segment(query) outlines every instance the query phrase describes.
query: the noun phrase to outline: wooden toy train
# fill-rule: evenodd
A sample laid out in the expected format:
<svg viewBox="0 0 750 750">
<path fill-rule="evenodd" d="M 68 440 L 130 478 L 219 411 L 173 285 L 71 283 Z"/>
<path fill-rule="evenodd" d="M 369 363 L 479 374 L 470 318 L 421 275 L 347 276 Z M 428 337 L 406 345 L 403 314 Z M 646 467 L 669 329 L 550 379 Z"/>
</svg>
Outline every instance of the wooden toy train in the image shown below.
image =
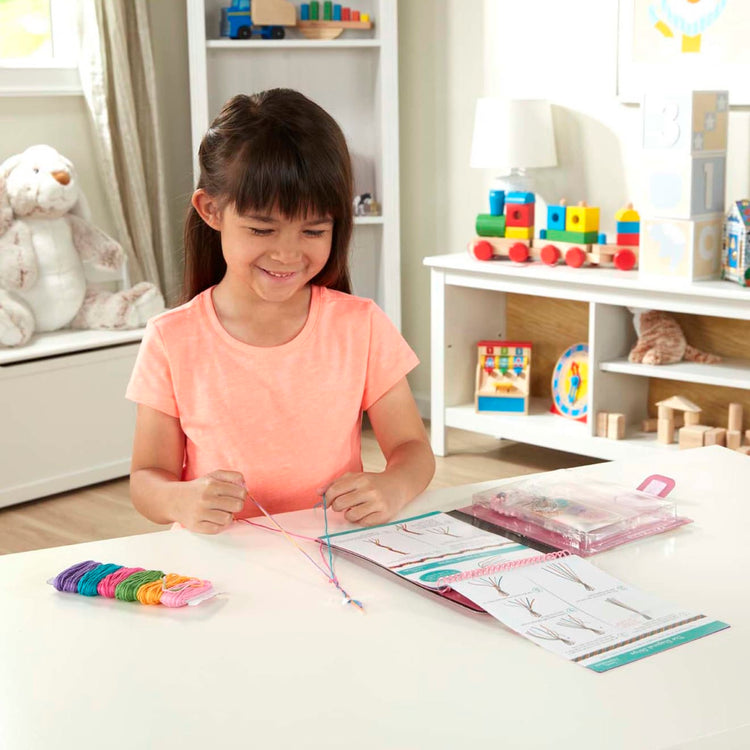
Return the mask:
<svg viewBox="0 0 750 750">
<path fill-rule="evenodd" d="M 562 261 L 569 266 L 611 266 L 624 271 L 637 267 L 640 232 L 640 216 L 630 205 L 616 213 L 617 231 L 616 243 L 608 245 L 606 235 L 599 232 L 599 208 L 580 204 L 576 206 L 557 205 L 548 207 L 547 228 L 541 229 L 539 239 L 534 239 L 534 219 L 535 199 L 533 193 L 517 191 L 509 192 L 506 197 L 504 190 L 491 190 L 490 195 L 490 214 L 478 214 L 476 222 L 476 231 L 479 236 L 470 242 L 468 249 L 471 255 L 480 260 L 504 258 L 520 263 L 530 260 L 538 260 L 551 267 Z"/>
</svg>

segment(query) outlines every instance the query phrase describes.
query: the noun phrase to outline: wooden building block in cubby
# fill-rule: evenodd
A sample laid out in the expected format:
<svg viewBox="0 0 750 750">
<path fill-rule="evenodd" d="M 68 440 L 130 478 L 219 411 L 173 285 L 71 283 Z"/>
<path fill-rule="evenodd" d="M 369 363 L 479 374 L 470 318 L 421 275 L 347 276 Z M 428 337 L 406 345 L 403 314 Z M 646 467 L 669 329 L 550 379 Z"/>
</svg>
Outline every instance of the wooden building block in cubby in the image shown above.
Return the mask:
<svg viewBox="0 0 750 750">
<path fill-rule="evenodd" d="M 737 430 L 726 430 L 726 447 L 732 450 L 736 450 L 741 447 L 742 441 L 742 433 Z"/>
<path fill-rule="evenodd" d="M 687 425 L 679 430 L 679 445 L 680 449 L 685 449 L 698 447 L 702 447 L 704 443 L 705 434 L 712 429 L 710 426 L 702 425 Z"/>
<path fill-rule="evenodd" d="M 714 427 L 707 431 L 704 436 L 704 445 L 715 445 L 726 446 L 726 429 L 719 427 Z"/>
</svg>

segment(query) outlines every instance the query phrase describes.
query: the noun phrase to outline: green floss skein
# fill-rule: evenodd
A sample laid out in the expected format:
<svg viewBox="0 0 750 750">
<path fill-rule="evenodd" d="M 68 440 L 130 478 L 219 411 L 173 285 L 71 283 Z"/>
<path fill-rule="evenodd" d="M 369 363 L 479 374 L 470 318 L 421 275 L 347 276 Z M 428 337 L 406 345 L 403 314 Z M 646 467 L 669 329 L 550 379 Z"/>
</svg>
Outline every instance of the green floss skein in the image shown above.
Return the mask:
<svg viewBox="0 0 750 750">
<path fill-rule="evenodd" d="M 154 582 L 164 577 L 165 574 L 161 571 L 155 570 L 145 570 L 133 574 L 116 586 L 115 591 L 115 598 L 124 601 L 137 601 L 137 591 L 142 585 Z"/>
<path fill-rule="evenodd" d="M 77 588 L 79 594 L 86 596 L 97 596 L 98 592 L 97 588 L 99 583 L 103 578 L 121 568 L 121 565 L 113 564 L 102 564 L 82 576 L 78 583 Z"/>
</svg>

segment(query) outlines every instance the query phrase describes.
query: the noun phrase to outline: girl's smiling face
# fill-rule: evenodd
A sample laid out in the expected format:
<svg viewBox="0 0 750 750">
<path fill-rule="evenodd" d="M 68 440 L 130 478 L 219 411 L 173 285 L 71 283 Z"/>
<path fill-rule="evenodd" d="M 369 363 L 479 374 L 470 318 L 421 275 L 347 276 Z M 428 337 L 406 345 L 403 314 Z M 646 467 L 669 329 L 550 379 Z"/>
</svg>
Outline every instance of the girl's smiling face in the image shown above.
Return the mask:
<svg viewBox="0 0 750 750">
<path fill-rule="evenodd" d="M 307 286 L 324 268 L 331 252 L 334 222 L 330 217 L 308 216 L 291 219 L 274 208 L 271 212 L 253 211 L 240 215 L 233 204 L 228 204 L 224 209 L 212 215 L 209 224 L 221 234 L 222 249 L 227 268 L 225 279 L 233 286 L 245 287 L 256 299 L 277 303 L 291 300 L 304 291 Z"/>
</svg>

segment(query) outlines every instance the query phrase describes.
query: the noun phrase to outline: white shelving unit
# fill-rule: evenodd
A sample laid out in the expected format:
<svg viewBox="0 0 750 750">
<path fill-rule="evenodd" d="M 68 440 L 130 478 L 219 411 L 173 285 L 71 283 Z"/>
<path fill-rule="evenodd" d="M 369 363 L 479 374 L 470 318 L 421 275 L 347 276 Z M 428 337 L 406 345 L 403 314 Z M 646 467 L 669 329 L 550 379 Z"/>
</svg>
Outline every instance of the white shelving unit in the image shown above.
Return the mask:
<svg viewBox="0 0 750 750">
<path fill-rule="evenodd" d="M 672 287 L 640 280 L 637 273 L 625 273 L 610 269 L 555 267 L 533 264 L 518 266 L 505 261 L 483 262 L 462 253 L 425 258 L 425 265 L 431 268 L 431 415 L 432 443 L 435 454 L 446 455 L 445 428 L 451 427 L 605 459 L 636 458 L 654 450 L 673 451 L 678 447 L 658 444 L 654 436 L 633 429 L 647 416 L 649 377 L 750 390 L 750 361 L 732 360 L 718 364 L 682 363 L 660 367 L 629 363 L 626 356 L 636 339 L 629 307 L 642 307 L 691 314 L 750 320 L 750 292 L 727 282 L 702 282 Z M 477 340 L 503 337 L 506 332 L 505 297 L 506 293 L 583 301 L 589 303 L 589 415 L 601 410 L 624 413 L 630 427 L 623 441 L 595 437 L 595 419 L 582 424 L 549 413 L 549 399 L 532 400 L 529 416 L 477 414 L 473 404 Z M 561 350 L 574 341 L 561 342 Z"/>
<path fill-rule="evenodd" d="M 350 6 L 370 15 L 374 29 L 367 31 L 347 30 L 336 40 L 307 40 L 293 27 L 287 28 L 284 40 L 232 40 L 219 38 L 220 8 L 229 4 L 226 0 L 187 0 L 190 67 L 192 143 L 196 159 L 199 144 L 209 124 L 226 100 L 238 93 L 251 93 L 274 87 L 296 88 L 326 109 L 340 124 L 349 144 L 354 168 L 356 194 L 370 191 L 381 205 L 382 215 L 378 217 L 357 217 L 352 242 L 351 265 L 354 294 L 374 299 L 400 329 L 401 318 L 398 109 L 397 0 L 359 0 Z"/>
</svg>

